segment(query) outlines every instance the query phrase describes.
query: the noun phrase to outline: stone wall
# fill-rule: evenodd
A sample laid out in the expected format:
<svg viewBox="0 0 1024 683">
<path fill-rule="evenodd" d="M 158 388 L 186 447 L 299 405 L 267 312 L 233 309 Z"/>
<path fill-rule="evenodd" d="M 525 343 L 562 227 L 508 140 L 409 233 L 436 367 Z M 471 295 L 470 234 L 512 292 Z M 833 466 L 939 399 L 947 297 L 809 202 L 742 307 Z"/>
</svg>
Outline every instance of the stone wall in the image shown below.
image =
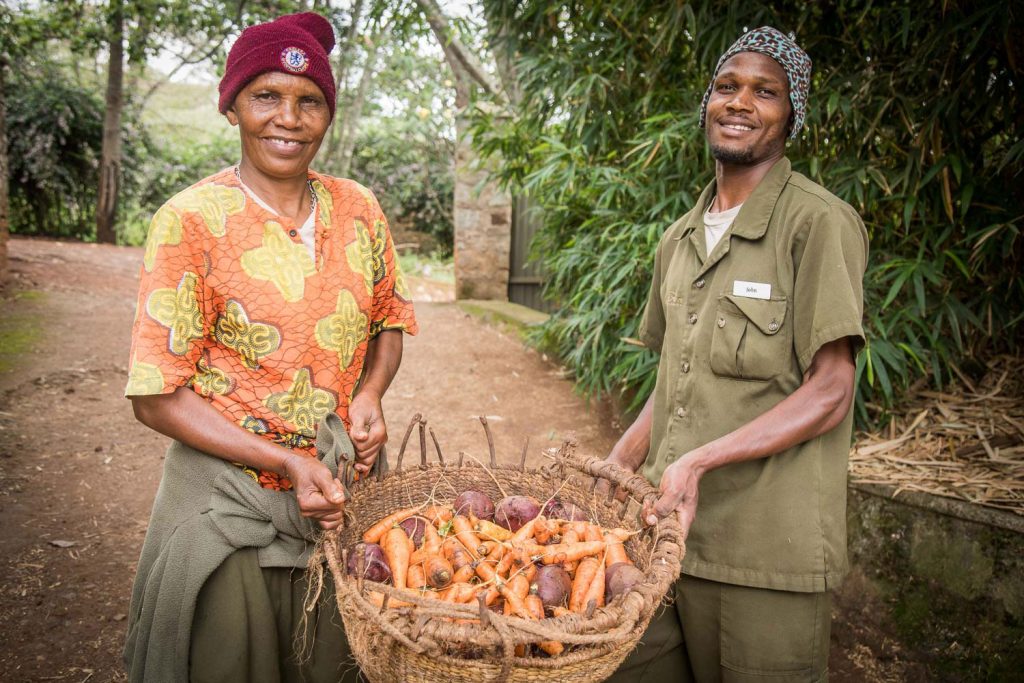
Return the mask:
<svg viewBox="0 0 1024 683">
<path fill-rule="evenodd" d="M 481 168 L 464 123 L 459 121 L 455 166 L 454 245 L 454 262 L 457 299 L 478 299 L 507 301 L 510 262 L 512 207 L 511 197 L 492 182 L 486 182 L 486 168 Z"/>
<path fill-rule="evenodd" d="M 933 666 L 943 680 L 1012 680 L 1024 667 L 1024 516 L 918 492 L 902 492 L 894 498 L 892 486 L 851 485 L 848 508 L 849 550 L 852 563 L 861 569 L 890 606 L 902 640 L 934 656 Z"/>
</svg>

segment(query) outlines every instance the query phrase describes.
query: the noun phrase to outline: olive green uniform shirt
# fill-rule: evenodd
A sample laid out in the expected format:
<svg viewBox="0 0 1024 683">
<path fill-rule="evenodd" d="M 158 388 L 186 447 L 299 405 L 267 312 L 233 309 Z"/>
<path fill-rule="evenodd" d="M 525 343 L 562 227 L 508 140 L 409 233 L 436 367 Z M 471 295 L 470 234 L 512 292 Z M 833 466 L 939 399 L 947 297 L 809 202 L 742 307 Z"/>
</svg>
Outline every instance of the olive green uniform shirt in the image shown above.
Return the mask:
<svg viewBox="0 0 1024 683">
<path fill-rule="evenodd" d="M 854 338 L 854 351 L 862 347 L 862 283 L 868 248 L 864 225 L 852 207 L 797 172 L 785 157 L 775 164 L 744 204 L 732 226 L 710 254 L 706 253 L 702 215 L 715 195 L 714 181 L 705 189 L 694 208 L 665 232 L 657 251 L 652 286 L 639 333 L 646 345 L 661 354 L 655 391 L 651 444 L 643 474 L 657 486 L 666 467 L 688 452 L 750 422 L 799 388 L 814 355 L 823 344 L 846 337 Z M 687 541 L 683 572 L 692 576 L 734 584 L 790 591 L 821 591 L 832 588 L 847 571 L 845 514 L 847 466 L 852 424 L 852 409 L 839 427 L 774 456 L 727 465 L 705 473 L 700 483 L 697 513 Z"/>
</svg>

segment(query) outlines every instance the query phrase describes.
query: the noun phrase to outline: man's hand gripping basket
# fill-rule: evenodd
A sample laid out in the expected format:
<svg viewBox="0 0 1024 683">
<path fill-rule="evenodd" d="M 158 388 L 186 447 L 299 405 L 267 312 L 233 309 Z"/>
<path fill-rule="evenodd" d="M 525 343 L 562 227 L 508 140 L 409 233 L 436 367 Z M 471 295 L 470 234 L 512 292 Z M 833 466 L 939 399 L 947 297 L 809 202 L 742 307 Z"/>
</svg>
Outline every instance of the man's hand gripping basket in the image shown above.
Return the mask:
<svg viewBox="0 0 1024 683">
<path fill-rule="evenodd" d="M 365 675 L 375 683 L 406 681 L 441 681 L 445 683 L 489 681 L 599 681 L 609 677 L 641 638 L 654 612 L 677 577 L 684 550 L 680 526 L 673 515 L 648 528 L 640 520 L 642 502 L 657 498 L 657 492 L 643 477 L 601 460 L 574 456 L 572 443 L 565 443 L 549 464 L 538 470 L 525 468 L 525 448 L 519 465 L 497 465 L 490 433 L 491 465 L 427 463 L 421 428 L 421 461 L 418 467 L 402 469 L 399 455 L 398 469 L 356 482 L 351 488 L 346 528 L 325 539 L 325 549 L 336 586 L 337 601 L 352 651 Z M 384 584 L 358 580 L 346 575 L 340 549 L 354 547 L 365 528 L 392 512 L 434 498 L 452 498 L 465 489 L 480 490 L 497 500 L 507 495 L 529 495 L 542 501 L 556 494 L 562 501 L 574 503 L 599 525 L 640 531 L 626 542 L 626 548 L 645 580 L 607 605 L 588 612 L 536 621 L 498 614 L 475 604 L 455 604 L 417 597 Z M 557 641 L 566 647 L 559 656 L 515 656 L 516 644 Z M 370 589 L 385 594 L 384 608 L 368 600 Z M 611 483 L 608 493 L 599 495 L 598 482 L 603 479 Z M 409 606 L 388 607 L 389 600 L 405 601 Z M 625 493 L 626 502 L 618 501 L 617 492 Z"/>
</svg>

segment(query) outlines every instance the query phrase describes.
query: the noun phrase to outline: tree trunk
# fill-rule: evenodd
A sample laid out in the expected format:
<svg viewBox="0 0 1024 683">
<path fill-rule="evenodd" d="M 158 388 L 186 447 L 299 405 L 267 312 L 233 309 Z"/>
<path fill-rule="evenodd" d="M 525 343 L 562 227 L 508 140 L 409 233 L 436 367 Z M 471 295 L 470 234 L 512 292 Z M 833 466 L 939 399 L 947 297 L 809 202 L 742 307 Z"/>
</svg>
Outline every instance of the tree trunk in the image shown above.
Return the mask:
<svg viewBox="0 0 1024 683">
<path fill-rule="evenodd" d="M 122 0 L 111 0 L 108 75 L 100 170 L 98 201 L 96 216 L 96 240 L 102 243 L 115 243 L 115 224 L 121 165 L 121 116 L 123 105 L 123 54 L 124 20 Z"/>
<path fill-rule="evenodd" d="M 368 93 L 369 87 L 373 80 L 379 48 L 379 41 L 382 40 L 382 34 L 374 36 L 373 42 L 368 51 L 365 66 L 353 100 L 345 113 L 340 144 L 340 157 L 338 167 L 338 176 L 347 178 L 350 171 L 362 110 Z"/>
<path fill-rule="evenodd" d="M 338 109 L 342 109 L 343 97 L 347 90 L 348 72 L 352 64 L 354 51 L 353 47 L 356 43 L 358 32 L 359 23 L 361 19 L 364 0 L 356 0 L 351 11 L 351 21 L 345 38 L 338 46 L 338 55 L 336 61 L 336 102 Z M 322 163 L 326 164 L 336 157 L 344 135 L 345 117 L 336 117 L 335 122 L 329 134 L 326 147 L 321 153 Z M 340 176 L 345 175 L 332 168 L 332 172 Z"/>
<path fill-rule="evenodd" d="M 7 282 L 9 274 L 8 269 L 9 211 L 9 185 L 8 178 L 9 172 L 6 128 L 4 86 L 6 71 L 6 59 L 0 55 L 0 289 Z"/>
</svg>

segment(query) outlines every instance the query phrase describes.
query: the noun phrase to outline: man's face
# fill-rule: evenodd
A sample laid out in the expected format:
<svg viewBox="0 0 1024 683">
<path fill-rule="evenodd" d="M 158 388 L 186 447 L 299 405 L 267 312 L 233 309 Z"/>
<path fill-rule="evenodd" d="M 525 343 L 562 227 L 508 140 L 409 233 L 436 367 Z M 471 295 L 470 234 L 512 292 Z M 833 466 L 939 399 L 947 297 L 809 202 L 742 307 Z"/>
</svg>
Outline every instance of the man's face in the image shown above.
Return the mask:
<svg viewBox="0 0 1024 683">
<path fill-rule="evenodd" d="M 277 179 L 289 178 L 305 174 L 322 141 L 330 123 L 330 110 L 321 89 L 309 78 L 278 72 L 269 72 L 256 77 L 240 91 L 226 115 L 230 123 L 239 127 L 243 159 L 254 171 L 268 178 Z"/>
<path fill-rule="evenodd" d="M 769 56 L 753 52 L 741 52 L 728 59 L 723 65 L 714 82 L 706 113 L 706 133 L 714 158 L 723 164 L 754 165 L 783 155 L 788 134 L 791 110 L 787 76 L 781 65 Z"/>
</svg>

